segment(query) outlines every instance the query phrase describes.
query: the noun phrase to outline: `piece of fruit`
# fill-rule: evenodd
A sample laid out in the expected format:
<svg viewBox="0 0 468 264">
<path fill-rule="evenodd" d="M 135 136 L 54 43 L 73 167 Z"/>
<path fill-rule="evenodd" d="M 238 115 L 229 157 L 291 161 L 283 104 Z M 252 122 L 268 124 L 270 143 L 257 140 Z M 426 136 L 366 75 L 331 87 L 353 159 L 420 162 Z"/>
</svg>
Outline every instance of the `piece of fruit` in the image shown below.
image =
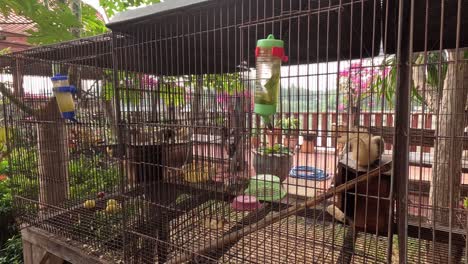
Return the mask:
<svg viewBox="0 0 468 264">
<path fill-rule="evenodd" d="M 95 200 L 86 200 L 84 203 L 84 208 L 89 209 L 91 209 L 95 207 L 96 205 L 96 204 Z"/>
<path fill-rule="evenodd" d="M 105 195 L 105 193 L 101 191 L 102 192 L 98 192 L 97 197 L 99 198 L 103 198 Z"/>
<path fill-rule="evenodd" d="M 112 205 L 118 205 L 118 202 L 114 199 L 109 199 L 107 202 L 107 206 Z"/>
<path fill-rule="evenodd" d="M 110 205 L 107 205 L 105 210 L 106 212 L 107 213 L 111 213 L 109 214 L 115 213 L 119 211 L 120 207 L 118 204 L 109 204 Z"/>
</svg>

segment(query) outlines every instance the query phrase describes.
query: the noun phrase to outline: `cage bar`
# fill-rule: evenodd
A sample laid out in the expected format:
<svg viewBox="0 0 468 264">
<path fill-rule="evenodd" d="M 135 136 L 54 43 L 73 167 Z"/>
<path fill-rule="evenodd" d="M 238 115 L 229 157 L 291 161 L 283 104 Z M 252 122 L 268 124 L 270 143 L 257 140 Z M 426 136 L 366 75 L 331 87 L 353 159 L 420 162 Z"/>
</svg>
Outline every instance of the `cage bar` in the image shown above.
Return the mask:
<svg viewBox="0 0 468 264">
<path fill-rule="evenodd" d="M 7 147 L 1 151 L 7 155 L 17 218 L 25 232 L 48 233 L 55 242 L 88 254 L 93 261 L 120 263 L 458 263 L 466 261 L 466 208 L 463 204 L 468 188 L 467 80 L 466 19 L 462 14 L 468 9 L 467 1 L 414 0 L 405 8 L 407 1 L 385 0 L 196 0 L 192 1 L 168 1 L 116 15 L 108 25 L 112 33 L 29 49 L 0 56 L 0 88 Z M 256 54 L 257 41 L 270 34 L 283 41 L 285 56 L 280 71 L 277 112 L 266 118 L 255 111 L 255 91 L 262 81 L 257 77 Z M 76 122 L 63 119 L 49 78 L 57 74 L 65 75 L 78 92 L 74 95 Z"/>
</svg>

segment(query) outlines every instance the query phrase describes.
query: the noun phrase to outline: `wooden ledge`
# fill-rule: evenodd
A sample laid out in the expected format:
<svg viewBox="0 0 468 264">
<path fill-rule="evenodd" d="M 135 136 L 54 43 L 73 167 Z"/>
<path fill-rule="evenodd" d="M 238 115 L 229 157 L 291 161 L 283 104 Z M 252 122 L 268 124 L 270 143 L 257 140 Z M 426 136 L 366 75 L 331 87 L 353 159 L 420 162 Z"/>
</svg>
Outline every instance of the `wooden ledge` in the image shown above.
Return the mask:
<svg viewBox="0 0 468 264">
<path fill-rule="evenodd" d="M 46 232 L 34 227 L 28 227 L 21 230 L 23 245 L 23 251 L 25 264 L 30 264 L 45 263 L 54 264 L 63 263 L 63 260 L 73 263 L 102 264 L 112 263 L 106 260 L 98 258 L 98 257 L 91 255 L 87 252 L 64 242 L 64 238 L 60 236 Z"/>
</svg>

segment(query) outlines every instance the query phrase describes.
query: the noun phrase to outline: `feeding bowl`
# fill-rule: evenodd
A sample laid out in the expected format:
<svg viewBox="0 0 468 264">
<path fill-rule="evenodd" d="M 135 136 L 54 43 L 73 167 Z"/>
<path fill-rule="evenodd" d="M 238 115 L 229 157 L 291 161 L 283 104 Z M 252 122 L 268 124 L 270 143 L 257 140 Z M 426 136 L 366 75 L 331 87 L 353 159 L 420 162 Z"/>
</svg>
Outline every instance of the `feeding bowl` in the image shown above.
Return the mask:
<svg viewBox="0 0 468 264">
<path fill-rule="evenodd" d="M 290 171 L 289 176 L 295 178 L 309 180 L 313 180 L 320 181 L 327 180 L 330 176 L 322 170 L 314 167 L 308 166 L 294 166 Z"/>
<path fill-rule="evenodd" d="M 260 208 L 262 206 L 261 205 L 257 200 L 255 196 L 245 195 L 241 195 L 236 197 L 233 201 L 231 205 L 234 210 L 239 211 L 254 211 Z"/>
<path fill-rule="evenodd" d="M 276 176 L 268 174 L 260 174 L 250 179 L 249 185 L 245 192 L 246 196 L 247 195 L 255 196 L 258 200 L 265 201 L 274 201 L 281 200 L 285 196 L 287 192 L 282 188 L 280 178 Z"/>
</svg>

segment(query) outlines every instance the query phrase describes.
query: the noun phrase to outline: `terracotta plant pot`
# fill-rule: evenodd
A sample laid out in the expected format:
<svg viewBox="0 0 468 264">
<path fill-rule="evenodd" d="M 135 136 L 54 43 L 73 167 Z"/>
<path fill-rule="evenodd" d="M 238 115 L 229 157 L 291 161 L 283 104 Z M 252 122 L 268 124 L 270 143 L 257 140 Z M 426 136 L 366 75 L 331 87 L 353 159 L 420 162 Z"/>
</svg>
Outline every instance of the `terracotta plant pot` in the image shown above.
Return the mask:
<svg viewBox="0 0 468 264">
<path fill-rule="evenodd" d="M 298 143 L 298 136 L 296 135 L 286 135 L 283 140 L 283 144 L 291 149 L 294 149 Z"/>
<path fill-rule="evenodd" d="M 317 135 L 314 133 L 310 133 L 306 134 L 302 134 L 303 138 L 303 144 L 301 147 L 301 152 L 306 153 L 313 153 L 315 150 L 316 141 Z"/>
</svg>

